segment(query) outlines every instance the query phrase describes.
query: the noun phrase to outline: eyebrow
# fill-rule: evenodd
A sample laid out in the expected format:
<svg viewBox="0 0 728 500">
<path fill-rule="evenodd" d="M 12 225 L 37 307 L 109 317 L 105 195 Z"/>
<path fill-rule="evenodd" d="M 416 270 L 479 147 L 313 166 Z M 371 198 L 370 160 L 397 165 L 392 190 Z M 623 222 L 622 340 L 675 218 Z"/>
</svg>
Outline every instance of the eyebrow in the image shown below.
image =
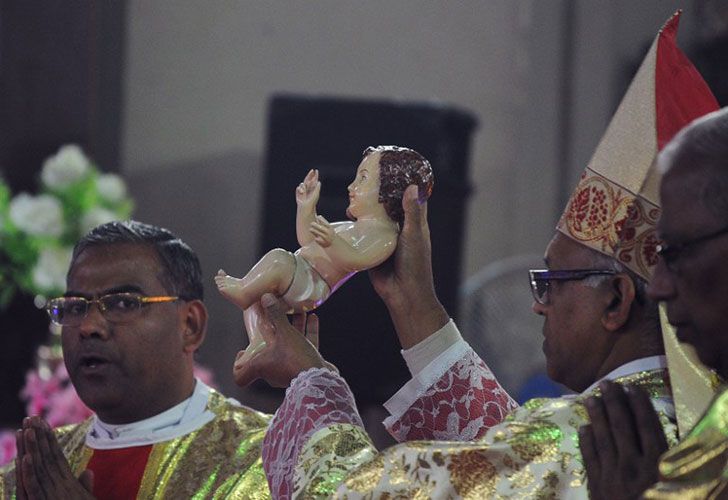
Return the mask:
<svg viewBox="0 0 728 500">
<path fill-rule="evenodd" d="M 137 293 L 145 295 L 143 289 L 138 286 L 129 284 L 130 285 L 122 285 L 103 290 L 98 296 L 101 296 L 118 293 Z M 92 298 L 93 295 L 71 290 L 69 290 L 62 296 L 67 297 L 75 297 Z"/>
</svg>

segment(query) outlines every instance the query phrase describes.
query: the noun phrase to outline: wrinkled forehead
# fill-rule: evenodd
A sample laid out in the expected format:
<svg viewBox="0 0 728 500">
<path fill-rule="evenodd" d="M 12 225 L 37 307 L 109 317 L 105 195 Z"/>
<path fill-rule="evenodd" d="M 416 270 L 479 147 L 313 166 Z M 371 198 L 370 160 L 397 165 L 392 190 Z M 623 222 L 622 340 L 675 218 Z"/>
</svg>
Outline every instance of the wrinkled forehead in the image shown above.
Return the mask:
<svg viewBox="0 0 728 500">
<path fill-rule="evenodd" d="M 662 178 L 660 188 L 660 200 L 663 219 L 667 210 L 667 217 L 671 218 L 679 211 L 696 208 L 707 209 L 704 202 L 704 196 L 709 188 L 711 181 L 710 167 L 683 160 L 683 161 L 671 163 Z"/>
<path fill-rule="evenodd" d="M 87 294 L 93 294 L 120 287 L 129 286 L 138 288 L 143 291 L 150 293 L 164 290 L 161 280 L 163 273 L 162 266 L 153 247 L 137 244 L 123 243 L 121 244 L 95 245 L 83 250 L 76 258 L 68 272 L 67 279 L 67 287 L 69 291 L 75 291 Z"/>
</svg>

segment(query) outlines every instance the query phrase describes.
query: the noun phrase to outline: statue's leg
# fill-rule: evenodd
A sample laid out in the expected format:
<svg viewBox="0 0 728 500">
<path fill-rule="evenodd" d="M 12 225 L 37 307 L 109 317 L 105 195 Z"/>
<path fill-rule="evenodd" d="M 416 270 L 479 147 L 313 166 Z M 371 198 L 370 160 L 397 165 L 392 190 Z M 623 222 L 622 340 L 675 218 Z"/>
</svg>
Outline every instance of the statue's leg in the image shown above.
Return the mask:
<svg viewBox="0 0 728 500">
<path fill-rule="evenodd" d="M 253 356 L 261 349 L 266 346 L 260 331 L 260 320 L 264 315 L 262 307 L 258 301 L 249 308 L 245 309 L 243 313 L 245 326 L 248 336 L 249 343 L 245 350 L 240 362 L 245 362 Z M 237 359 L 236 363 L 240 361 Z"/>
<path fill-rule="evenodd" d="M 280 297 L 285 293 L 293 279 L 296 267 L 296 262 L 293 254 L 283 249 L 273 249 L 264 255 L 243 278 L 236 278 L 228 275 L 221 269 L 215 277 L 215 282 L 221 294 L 245 311 L 260 300 L 261 296 L 265 293 L 271 293 Z"/>
</svg>

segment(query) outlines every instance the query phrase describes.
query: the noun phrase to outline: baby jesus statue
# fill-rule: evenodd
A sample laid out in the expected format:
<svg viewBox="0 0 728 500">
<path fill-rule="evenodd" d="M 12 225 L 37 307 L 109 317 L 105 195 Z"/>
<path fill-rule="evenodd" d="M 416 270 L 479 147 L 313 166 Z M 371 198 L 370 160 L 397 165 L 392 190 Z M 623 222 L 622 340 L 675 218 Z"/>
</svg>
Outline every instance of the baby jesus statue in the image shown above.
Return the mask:
<svg viewBox="0 0 728 500">
<path fill-rule="evenodd" d="M 395 251 L 400 225 L 403 221 L 402 196 L 408 185 L 417 184 L 420 202 L 426 200 L 431 194 L 433 183 L 432 169 L 428 161 L 414 150 L 395 146 L 380 146 L 366 148 L 353 181 L 348 187 L 350 201 L 346 213 L 350 220 L 330 223 L 315 211 L 321 188 L 317 170 L 311 170 L 295 190 L 295 197 L 297 205 L 296 232 L 300 248 L 294 253 L 279 248 L 271 250 L 263 256 L 243 278 L 235 278 L 220 270 L 214 279 L 220 293 L 244 311 L 244 319 L 250 342 L 243 357 L 248 358 L 264 345 L 259 331 L 258 320 L 260 315 L 259 302 L 263 294 L 270 293 L 282 298 L 290 308 L 289 313 L 307 312 L 321 305 L 332 293 L 357 272 L 375 267 L 385 261 Z"/>
</svg>

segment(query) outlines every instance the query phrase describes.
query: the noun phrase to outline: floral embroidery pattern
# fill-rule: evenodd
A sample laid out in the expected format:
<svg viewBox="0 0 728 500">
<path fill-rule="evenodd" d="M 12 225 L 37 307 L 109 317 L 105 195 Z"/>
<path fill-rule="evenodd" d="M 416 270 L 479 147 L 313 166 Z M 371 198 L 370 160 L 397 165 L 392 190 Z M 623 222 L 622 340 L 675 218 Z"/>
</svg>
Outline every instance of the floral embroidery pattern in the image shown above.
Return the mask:
<svg viewBox="0 0 728 500">
<path fill-rule="evenodd" d="M 657 262 L 656 248 L 659 242 L 654 231 L 661 208 L 638 196 L 587 168 L 583 174 L 570 202 L 557 225 L 557 229 L 585 245 L 615 258 L 644 278 L 649 278 Z"/>
<path fill-rule="evenodd" d="M 498 424 L 512 411 L 517 408 L 517 404 L 500 385 L 490 369 L 473 350 L 469 349 L 437 382 L 430 387 L 409 407 L 405 413 L 387 429 L 398 442 L 430 439 L 460 441 L 478 440 L 491 427 Z"/>
</svg>

